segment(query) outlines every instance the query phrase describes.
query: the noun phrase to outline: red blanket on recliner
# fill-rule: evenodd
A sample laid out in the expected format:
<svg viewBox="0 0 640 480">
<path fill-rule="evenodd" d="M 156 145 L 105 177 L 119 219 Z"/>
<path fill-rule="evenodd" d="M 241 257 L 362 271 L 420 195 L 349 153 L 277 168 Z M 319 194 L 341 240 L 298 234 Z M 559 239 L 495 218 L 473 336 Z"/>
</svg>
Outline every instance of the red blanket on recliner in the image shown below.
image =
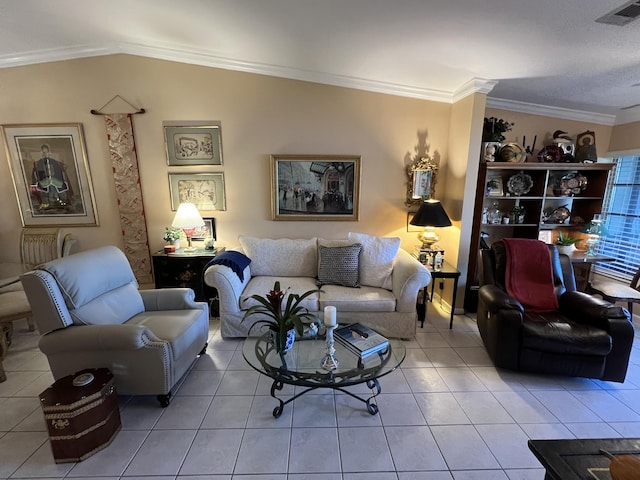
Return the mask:
<svg viewBox="0 0 640 480">
<path fill-rule="evenodd" d="M 554 311 L 558 309 L 558 301 L 554 291 L 553 276 L 549 250 L 547 245 L 539 240 L 527 239 L 511 239 L 502 239 L 505 246 L 506 254 L 505 286 L 508 293 L 519 301 L 527 311 L 536 312 L 543 312 Z"/>
</svg>

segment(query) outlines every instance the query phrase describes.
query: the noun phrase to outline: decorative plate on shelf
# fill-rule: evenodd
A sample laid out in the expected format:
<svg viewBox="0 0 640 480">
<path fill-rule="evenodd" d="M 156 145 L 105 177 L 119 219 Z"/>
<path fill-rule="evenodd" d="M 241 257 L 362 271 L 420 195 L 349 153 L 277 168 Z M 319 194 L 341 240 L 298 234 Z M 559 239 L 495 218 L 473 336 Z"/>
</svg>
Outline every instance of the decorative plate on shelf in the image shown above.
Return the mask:
<svg viewBox="0 0 640 480">
<path fill-rule="evenodd" d="M 560 180 L 559 189 L 562 195 L 570 196 L 579 194 L 586 189 L 588 181 L 585 176 L 577 172 L 573 172 L 563 176 Z"/>
<path fill-rule="evenodd" d="M 522 172 L 521 172 L 510 177 L 507 182 L 507 188 L 510 193 L 517 196 L 522 195 L 526 195 L 531 189 L 533 185 L 533 181 L 531 176 Z"/>
<path fill-rule="evenodd" d="M 563 224 L 571 215 L 571 211 L 567 208 L 567 204 L 553 209 L 546 209 L 543 213 L 543 222 L 547 224 Z"/>
<path fill-rule="evenodd" d="M 525 161 L 526 157 L 526 153 L 524 148 L 520 145 L 516 143 L 509 143 L 501 147 L 498 154 L 499 161 L 514 163 L 521 163 Z"/>
</svg>

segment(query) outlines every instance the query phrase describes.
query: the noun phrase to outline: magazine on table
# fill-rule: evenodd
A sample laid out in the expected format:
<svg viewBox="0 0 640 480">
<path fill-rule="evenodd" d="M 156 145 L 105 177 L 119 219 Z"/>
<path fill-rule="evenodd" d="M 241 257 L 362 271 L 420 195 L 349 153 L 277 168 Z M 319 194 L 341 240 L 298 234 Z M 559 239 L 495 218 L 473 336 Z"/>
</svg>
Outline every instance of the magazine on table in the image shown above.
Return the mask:
<svg viewBox="0 0 640 480">
<path fill-rule="evenodd" d="M 338 328 L 334 332 L 334 338 L 349 350 L 363 358 L 367 356 L 387 349 L 389 345 L 389 340 L 376 332 L 370 328 L 358 323 L 355 323 Z"/>
</svg>

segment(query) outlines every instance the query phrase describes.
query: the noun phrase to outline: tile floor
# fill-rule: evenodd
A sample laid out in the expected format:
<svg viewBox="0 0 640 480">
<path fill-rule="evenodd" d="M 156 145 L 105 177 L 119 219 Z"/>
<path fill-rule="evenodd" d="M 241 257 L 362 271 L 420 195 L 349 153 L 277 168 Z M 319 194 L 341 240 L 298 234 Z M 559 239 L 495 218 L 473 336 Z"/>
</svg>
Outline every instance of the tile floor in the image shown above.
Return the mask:
<svg viewBox="0 0 640 480">
<path fill-rule="evenodd" d="M 276 401 L 269 396 L 270 382 L 246 366 L 241 353 L 241 341 L 220 339 L 217 322 L 212 321 L 208 354 L 200 358 L 183 381 L 169 407 L 162 410 L 153 397 L 121 398 L 122 429 L 110 447 L 80 463 L 56 465 L 53 460 L 37 395 L 53 382 L 45 357 L 37 349 L 38 336 L 17 323 L 14 342 L 4 363 L 9 379 L 0 385 L 0 479 L 17 478 L 61 479 L 70 478 L 194 480 L 394 480 L 544 479 L 544 471 L 526 446 L 528 438 L 640 437 L 640 346 L 635 346 L 626 383 L 620 384 L 573 378 L 556 378 L 495 370 L 484 351 L 473 317 L 456 316 L 453 330 L 448 330 L 448 316 L 430 305 L 429 320 L 407 344 L 407 356 L 401 368 L 381 380 L 383 392 L 379 397 L 380 415 L 370 416 L 361 403 L 344 394 L 319 391 L 305 395 L 287 406 L 279 420 L 271 415 Z"/>
</svg>

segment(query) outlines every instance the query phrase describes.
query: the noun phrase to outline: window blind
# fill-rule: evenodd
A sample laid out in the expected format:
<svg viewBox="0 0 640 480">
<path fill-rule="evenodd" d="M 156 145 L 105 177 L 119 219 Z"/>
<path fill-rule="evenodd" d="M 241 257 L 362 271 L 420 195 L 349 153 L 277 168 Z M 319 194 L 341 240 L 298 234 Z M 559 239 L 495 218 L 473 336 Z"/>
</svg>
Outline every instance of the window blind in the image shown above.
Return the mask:
<svg viewBox="0 0 640 480">
<path fill-rule="evenodd" d="M 603 203 L 603 214 L 607 231 L 600 239 L 599 253 L 616 258 L 616 262 L 605 262 L 597 264 L 595 268 L 595 272 L 629 283 L 640 265 L 640 156 L 615 158 L 616 166 L 614 172 L 609 178 Z"/>
</svg>

